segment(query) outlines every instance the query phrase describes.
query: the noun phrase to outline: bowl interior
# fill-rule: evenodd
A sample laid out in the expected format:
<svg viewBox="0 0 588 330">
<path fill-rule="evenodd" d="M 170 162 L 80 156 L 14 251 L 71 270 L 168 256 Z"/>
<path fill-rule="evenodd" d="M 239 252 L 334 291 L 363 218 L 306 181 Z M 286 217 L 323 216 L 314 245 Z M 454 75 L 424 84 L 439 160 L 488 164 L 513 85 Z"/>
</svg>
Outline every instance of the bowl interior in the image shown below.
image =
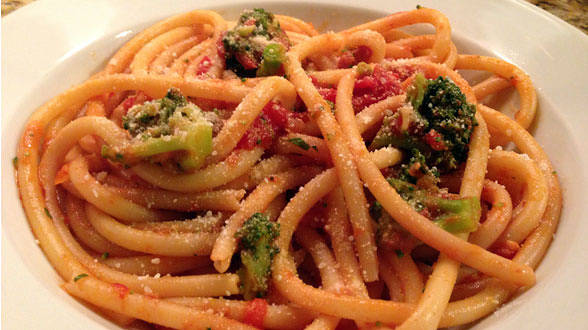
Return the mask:
<svg viewBox="0 0 588 330">
<path fill-rule="evenodd" d="M 38 320 L 41 327 L 57 323 L 63 328 L 79 328 L 79 322 L 87 322 L 90 328 L 104 328 L 117 329 L 118 327 L 96 315 L 85 306 L 67 295 L 59 287 L 61 281 L 36 244 L 19 201 L 11 161 L 16 153 L 16 145 L 28 117 L 36 108 L 68 87 L 81 82 L 100 69 L 114 52 L 137 32 L 153 24 L 156 20 L 148 19 L 144 21 L 137 20 L 123 31 L 105 28 L 102 36 L 76 48 L 50 66 L 40 79 L 28 82 L 18 103 L 3 109 L 2 160 L 3 190 L 3 255 L 3 298 L 6 294 L 11 300 L 2 316 L 11 315 L 16 318 L 30 318 L 30 314 L 19 307 L 28 302 L 26 295 L 21 299 L 15 298 L 23 288 L 40 299 L 37 304 L 48 310 L 51 320 Z M 564 191 L 564 208 L 558 234 L 566 239 L 555 240 L 537 272 L 537 285 L 519 296 L 492 315 L 475 324 L 474 329 L 485 329 L 504 325 L 505 319 L 515 322 L 524 321 L 541 327 L 541 322 L 528 316 L 545 301 L 563 301 L 553 290 L 553 286 L 562 285 L 558 280 L 560 267 L 574 259 L 569 242 L 579 240 L 578 226 L 581 219 L 583 170 L 580 158 L 576 157 L 582 150 L 566 119 L 555 106 L 558 102 L 556 96 L 544 94 L 542 84 L 537 84 L 540 108 L 533 133 L 549 155 L 559 174 Z M 389 12 L 408 8 L 399 4 L 387 4 L 386 10 L 365 9 L 344 5 L 299 3 L 275 3 L 251 2 L 234 5 L 222 5 L 206 7 L 217 11 L 226 18 L 235 19 L 243 8 L 264 7 L 276 13 L 286 14 L 312 22 L 321 31 L 335 31 L 381 17 Z M 453 38 L 460 52 L 505 57 L 500 54 L 468 37 L 468 31 L 453 31 Z M 6 77 L 5 84 L 13 82 L 13 77 Z M 183 7 L 194 7 L 198 6 L 184 2 Z M 159 18 L 171 16 L 162 12 Z M 64 320 L 72 321 L 64 326 Z M 11 287 L 4 283 L 17 284 Z M 427 28 L 417 26 L 417 30 Z M 118 13 L 122 17 L 126 13 Z M 55 312 L 60 310 L 68 313 Z"/>
</svg>

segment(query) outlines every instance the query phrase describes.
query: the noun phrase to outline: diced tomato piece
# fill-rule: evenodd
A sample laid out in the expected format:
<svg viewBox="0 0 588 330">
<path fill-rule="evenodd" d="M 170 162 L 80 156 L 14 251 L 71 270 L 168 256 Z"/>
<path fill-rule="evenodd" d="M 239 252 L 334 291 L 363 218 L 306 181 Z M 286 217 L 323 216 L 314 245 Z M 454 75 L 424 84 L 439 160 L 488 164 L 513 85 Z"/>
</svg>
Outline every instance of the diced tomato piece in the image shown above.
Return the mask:
<svg viewBox="0 0 588 330">
<path fill-rule="evenodd" d="M 124 106 L 122 107 L 126 110 L 130 109 L 135 103 L 136 99 L 136 96 L 131 96 L 126 99 L 125 100 L 122 105 Z"/>
<path fill-rule="evenodd" d="M 57 185 L 58 185 L 65 182 L 69 180 L 69 169 L 70 163 L 65 163 L 61 168 L 56 174 L 54 184 Z"/>
<path fill-rule="evenodd" d="M 381 65 L 376 65 L 372 74 L 364 76 L 356 81 L 354 88 L 354 93 L 352 101 L 353 107 L 356 112 L 360 111 L 366 107 L 382 100 L 390 96 L 397 95 L 402 92 L 401 85 L 401 80 L 395 71 L 383 69 Z"/>
<path fill-rule="evenodd" d="M 254 18 L 249 18 L 248 20 L 243 23 L 243 25 L 248 26 L 255 25 L 256 21 Z"/>
<path fill-rule="evenodd" d="M 269 102 L 264 108 L 261 115 L 254 121 L 249 129 L 238 143 L 237 148 L 252 149 L 257 146 L 260 146 L 264 148 L 269 148 L 273 142 L 275 138 L 283 134 L 290 120 L 299 117 L 296 113 L 289 111 L 279 104 L 274 102 Z"/>
<path fill-rule="evenodd" d="M 361 62 L 368 62 L 371 56 L 372 52 L 370 48 L 365 46 L 360 46 L 350 51 L 349 50 L 342 53 L 339 59 L 337 64 L 338 68 L 348 68 Z"/>
<path fill-rule="evenodd" d="M 315 77 L 311 76 L 310 77 L 312 82 L 317 89 L 320 95 L 326 100 L 335 103 L 336 101 L 337 90 L 327 84 L 323 84 L 319 83 L 317 79 Z"/>
<path fill-rule="evenodd" d="M 378 86 L 378 82 L 377 82 L 375 77 L 370 75 L 367 75 L 357 80 L 354 87 L 354 91 L 364 91 L 364 90 L 368 92 L 370 91 L 374 91 Z"/>
<path fill-rule="evenodd" d="M 223 39 L 226 34 L 226 30 L 225 32 L 221 33 L 216 43 L 217 52 L 219 56 L 221 59 L 225 59 L 226 51 L 224 47 Z"/>
<path fill-rule="evenodd" d="M 339 58 L 337 65 L 338 68 L 348 68 L 352 67 L 355 62 L 355 59 L 353 55 L 350 51 L 345 51 L 347 52 L 343 52 Z"/>
<path fill-rule="evenodd" d="M 246 149 L 252 149 L 257 146 L 265 148 L 269 148 L 273 141 L 273 132 L 269 126 L 270 125 L 266 126 L 264 122 L 259 118 L 257 118 L 250 127 L 248 131 L 246 132 L 237 145 L 237 148 Z"/>
<path fill-rule="evenodd" d="M 198 75 L 202 75 L 208 73 L 208 72 L 212 66 L 212 62 L 208 56 L 204 56 L 198 66 L 198 68 L 196 74 Z"/>
<path fill-rule="evenodd" d="M 372 50 L 369 47 L 365 46 L 359 46 L 353 51 L 353 55 L 356 61 L 356 64 L 360 62 L 369 62 L 369 60 L 372 54 Z"/>
<path fill-rule="evenodd" d="M 121 300 L 127 297 L 130 291 L 130 289 L 124 285 L 119 283 L 113 283 L 112 286 L 118 293 L 118 294 Z"/>
<path fill-rule="evenodd" d="M 337 90 L 334 88 L 318 88 L 318 90 L 319 94 L 326 100 L 335 103 L 336 101 Z"/>
<path fill-rule="evenodd" d="M 127 97 L 123 102 L 122 105 L 125 111 L 129 110 L 132 107 L 137 104 L 141 104 L 152 99 L 151 97 L 144 93 L 139 91 L 135 95 Z"/>
<path fill-rule="evenodd" d="M 258 67 L 258 63 L 251 57 L 248 54 L 244 53 L 236 53 L 235 56 L 238 61 L 243 67 L 245 70 L 255 69 Z"/>
<path fill-rule="evenodd" d="M 250 325 L 254 326 L 258 328 L 263 328 L 263 323 L 265 316 L 267 312 L 267 303 L 265 299 L 256 298 L 248 302 L 247 305 L 243 322 Z"/>
<path fill-rule="evenodd" d="M 279 104 L 278 103 L 270 102 L 264 107 L 263 112 L 263 116 L 272 124 L 273 128 L 280 129 L 285 129 L 288 123 L 288 119 L 290 111 L 289 111 Z"/>
<path fill-rule="evenodd" d="M 448 149 L 447 148 L 447 147 L 443 141 L 443 135 L 433 129 L 431 129 L 425 136 L 424 138 L 426 143 L 434 150 L 439 151 Z"/>
</svg>

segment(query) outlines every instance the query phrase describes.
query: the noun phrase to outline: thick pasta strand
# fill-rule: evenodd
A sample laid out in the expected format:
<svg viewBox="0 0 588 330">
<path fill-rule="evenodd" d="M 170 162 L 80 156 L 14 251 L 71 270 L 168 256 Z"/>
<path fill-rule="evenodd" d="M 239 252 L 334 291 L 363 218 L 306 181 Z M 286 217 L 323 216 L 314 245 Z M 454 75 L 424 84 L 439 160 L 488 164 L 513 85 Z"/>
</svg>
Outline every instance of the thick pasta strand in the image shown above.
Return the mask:
<svg viewBox="0 0 588 330">
<path fill-rule="evenodd" d="M 296 230 L 296 240 L 309 252 L 320 272 L 322 286 L 326 290 L 338 293 L 342 291 L 344 286 L 344 282 L 339 271 L 339 266 L 336 262 L 334 257 L 331 252 L 322 239 L 314 230 L 301 226 Z M 339 319 L 335 317 L 325 315 L 321 315 L 314 320 L 306 329 L 335 329 L 339 323 Z"/>
<path fill-rule="evenodd" d="M 267 177 L 247 198 L 242 204 L 240 210 L 228 219 L 227 223 L 216 240 L 211 254 L 211 258 L 215 263 L 215 268 L 220 272 L 225 272 L 228 268 L 230 264 L 230 260 L 237 246 L 235 235 L 244 222 L 254 213 L 264 211 L 273 200 L 280 194 L 289 189 L 299 186 L 308 180 L 318 172 L 316 168 L 301 167 Z"/>
<path fill-rule="evenodd" d="M 459 55 L 456 65 L 456 69 L 482 70 L 491 72 L 498 75 L 503 78 L 508 80 L 518 90 L 520 97 L 520 106 L 518 110 L 515 114 L 515 119 L 523 128 L 528 129 L 535 116 L 537 105 L 537 98 L 535 90 L 530 78 L 527 74 L 517 67 L 499 59 L 476 55 Z"/>
<path fill-rule="evenodd" d="M 511 220 L 512 214 L 512 201 L 505 187 L 496 182 L 486 179 L 483 191 L 481 196 L 483 200 L 488 202 L 492 205 L 491 208 L 487 214 L 484 222 L 480 224 L 479 228 L 471 234 L 469 240 L 473 243 L 485 248 L 490 247 L 495 242 Z M 492 166 L 490 162 L 488 166 Z"/>
<path fill-rule="evenodd" d="M 168 47 L 163 51 L 153 60 L 149 66 L 149 72 L 153 74 L 165 74 L 169 72 L 169 68 L 174 59 L 178 58 L 180 56 L 188 50 L 193 47 L 197 44 L 203 41 L 201 36 L 192 36 L 176 43 Z"/>
<path fill-rule="evenodd" d="M 339 176 L 341 185 L 346 198 L 355 238 L 355 243 L 362 268 L 362 276 L 369 282 L 376 280 L 378 276 L 377 258 L 374 234 L 366 204 L 367 204 L 363 190 L 363 186 L 360 181 L 349 151 L 346 145 L 342 131 L 332 113 L 326 110 L 330 107 L 313 86 L 309 78 L 302 70 L 300 61 L 308 56 L 314 46 L 324 42 L 328 42 L 334 38 L 327 34 L 325 38 L 315 37 L 304 43 L 296 46 L 300 49 L 288 53 L 288 64 L 285 69 L 295 86 L 302 90 L 301 97 L 309 109 L 311 115 L 321 130 L 322 134 L 326 138 L 333 162 Z M 337 42 L 333 43 L 340 46 Z"/>
<path fill-rule="evenodd" d="M 166 48 L 173 44 L 194 35 L 196 31 L 193 27 L 178 27 L 155 38 L 145 45 L 134 57 L 129 66 L 132 74 L 146 74 L 150 65 L 154 58 Z"/>
<path fill-rule="evenodd" d="M 495 276 L 510 282 L 525 285 L 531 285 L 536 281 L 532 270 L 528 267 L 517 264 L 488 252 L 480 248 L 467 243 L 436 226 L 427 219 L 419 215 L 406 204 L 396 192 L 383 178 L 381 173 L 368 157 L 368 151 L 362 141 L 352 116 L 352 109 L 341 107 L 340 115 L 348 118 L 343 120 L 348 129 L 345 131 L 348 135 L 350 146 L 353 151 L 360 172 L 370 190 L 382 204 L 390 214 L 415 236 L 440 250 L 445 252 L 454 259 L 465 263 L 490 275 Z M 405 223 L 402 219 L 413 219 Z M 480 192 L 482 184 L 480 181 Z"/>
<path fill-rule="evenodd" d="M 197 10 L 187 13 L 178 15 L 162 21 L 154 25 L 137 35 L 130 41 L 125 44 L 109 61 L 103 72 L 105 74 L 121 73 L 129 64 L 139 50 L 147 43 L 158 36 L 177 27 L 187 26 L 195 24 L 207 24 L 213 26 L 214 31 L 220 31 L 224 29 L 226 25 L 225 21 L 217 13 L 210 11 Z"/>
<path fill-rule="evenodd" d="M 558 224 L 562 206 L 561 189 L 549 158 L 527 130 L 535 118 L 538 97 L 529 76 L 513 64 L 490 57 L 460 54 L 452 41 L 449 19 L 434 9 L 421 8 L 397 13 L 338 32 L 319 34 L 312 24 L 290 16 L 271 14 L 260 8 L 244 12 L 239 21 L 227 21 L 213 11 L 196 10 L 165 19 L 137 34 L 111 57 L 101 71 L 42 105 L 28 120 L 18 146 L 17 182 L 28 223 L 47 257 L 64 282 L 61 287 L 122 327 L 138 319 L 168 328 L 221 329 L 332 329 L 349 327 L 353 321 L 357 328 L 431 329 L 469 324 L 491 313 L 519 291 L 535 284 L 534 270 L 546 252 Z M 421 106 L 418 102 L 427 88 L 419 74 L 431 80 L 442 77 L 459 90 L 476 112 L 463 158 L 437 179 L 425 173 L 430 154 L 449 151 L 445 141 L 420 130 L 431 123 L 423 121 L 426 105 L 437 115 L 434 100 Z M 472 233 L 453 233 L 436 224 L 437 206 L 428 206 L 417 213 L 418 204 L 391 184 L 406 173 L 416 179 L 417 194 L 424 193 L 447 200 L 465 199 L 481 204 L 468 217 L 479 223 Z M 205 155 L 194 169 L 176 161 L 191 153 L 188 148 L 145 157 L 123 154 L 137 143 L 169 141 L 168 134 L 185 136 L 177 121 L 190 122 L 194 110 L 210 128 Z M 513 119 L 479 102 L 513 85 L 521 101 Z M 239 236 L 258 220 L 275 229 L 277 238 L 260 248 L 248 241 L 259 235 Z M 493 75 L 473 87 L 455 70 L 484 70 Z M 383 146 L 372 143 L 390 128 L 416 144 L 394 141 Z M 434 34 L 414 35 L 396 29 L 422 23 L 433 25 Z M 246 301 L 252 278 L 256 280 L 261 297 Z M 517 147 L 511 152 L 499 147 L 511 141 Z M 256 255 L 256 249 L 268 248 L 269 256 Z M 422 161 L 411 147 L 427 155 Z"/>
<path fill-rule="evenodd" d="M 182 256 L 205 255 L 209 254 L 219 233 L 209 233 L 205 232 L 193 233 L 176 233 L 166 234 L 145 230 L 136 229 L 118 222 L 93 206 L 87 203 L 86 208 L 86 213 L 89 220 L 93 226 L 100 234 L 116 244 L 131 250 L 147 253 L 171 256 Z"/>
<path fill-rule="evenodd" d="M 315 314 L 291 305 L 283 305 L 271 304 L 267 306 L 267 311 L 263 320 L 263 327 L 271 329 L 299 329 L 303 327 L 311 321 Z M 180 297 L 165 299 L 168 301 L 179 304 L 197 308 L 201 310 L 213 310 L 236 320 L 242 321 L 246 318 L 249 302 L 224 299 L 193 297 Z"/>
</svg>

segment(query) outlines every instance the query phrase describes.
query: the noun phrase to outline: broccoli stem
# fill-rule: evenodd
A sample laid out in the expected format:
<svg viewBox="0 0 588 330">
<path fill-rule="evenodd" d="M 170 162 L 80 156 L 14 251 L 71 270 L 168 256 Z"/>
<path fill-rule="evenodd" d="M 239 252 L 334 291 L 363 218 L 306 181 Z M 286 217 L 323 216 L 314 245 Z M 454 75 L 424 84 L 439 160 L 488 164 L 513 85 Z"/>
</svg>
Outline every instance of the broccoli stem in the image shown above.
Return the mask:
<svg viewBox="0 0 588 330">
<path fill-rule="evenodd" d="M 206 158 L 212 151 L 212 125 L 206 118 L 201 109 L 186 100 L 179 90 L 171 87 L 165 97 L 133 106 L 123 118 L 123 125 L 133 138 L 124 150 L 117 150 L 117 153 L 107 147 L 102 152 L 103 157 L 120 162 L 126 165 L 131 165 L 145 159 L 159 161 L 164 160 L 184 171 L 191 171 L 201 167 Z M 162 157 L 152 157 L 160 154 L 167 154 Z"/>
<path fill-rule="evenodd" d="M 436 197 L 434 200 L 434 205 L 445 213 L 439 216 L 434 220 L 436 224 L 445 230 L 454 233 L 461 233 L 472 232 L 477 229 L 481 211 L 479 198 L 475 197 L 464 198 L 456 200 L 450 200 Z"/>
<path fill-rule="evenodd" d="M 395 188 L 402 198 L 406 200 L 415 210 L 421 211 L 426 208 L 439 214 L 432 220 L 439 226 L 445 230 L 452 233 L 461 233 L 472 232 L 477 229 L 481 212 L 480 202 L 477 197 L 472 197 L 456 199 L 446 199 L 424 189 L 419 189 L 415 186 L 399 179 L 389 178 L 388 182 Z"/>
<path fill-rule="evenodd" d="M 263 76 L 268 76 L 277 74 L 281 68 L 282 64 L 285 60 L 285 48 L 280 44 L 269 44 L 264 48 L 263 53 L 263 58 L 259 68 L 258 69 L 256 74 L 258 77 Z"/>
<path fill-rule="evenodd" d="M 212 152 L 212 127 L 207 123 L 193 123 L 184 128 L 184 134 L 160 137 L 150 137 L 140 143 L 130 145 L 126 152 L 136 158 L 144 158 L 163 153 L 181 150 L 187 151 L 183 156 L 179 158 L 178 163 L 182 170 L 187 171 L 199 168 L 205 160 L 206 156 Z"/>
</svg>

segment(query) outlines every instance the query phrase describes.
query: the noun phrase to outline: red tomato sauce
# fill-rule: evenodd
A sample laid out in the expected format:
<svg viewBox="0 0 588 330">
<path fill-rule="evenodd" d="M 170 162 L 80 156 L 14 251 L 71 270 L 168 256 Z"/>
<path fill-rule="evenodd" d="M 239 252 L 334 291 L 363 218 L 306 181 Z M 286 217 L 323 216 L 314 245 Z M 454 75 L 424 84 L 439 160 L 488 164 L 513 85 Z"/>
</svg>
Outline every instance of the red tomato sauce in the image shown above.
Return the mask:
<svg viewBox="0 0 588 330">
<path fill-rule="evenodd" d="M 265 316 L 267 312 L 267 303 L 265 299 L 256 298 L 248 302 L 245 313 L 243 321 L 245 323 L 254 326 L 258 328 L 263 328 L 263 323 Z"/>
<path fill-rule="evenodd" d="M 302 117 L 297 113 L 289 111 L 281 105 L 274 102 L 269 102 L 264 108 L 261 115 L 254 121 L 248 130 L 238 143 L 237 148 L 248 149 L 252 149 L 258 146 L 265 148 L 269 148 L 272 144 L 274 139 L 284 134 L 289 121 Z"/>
</svg>

